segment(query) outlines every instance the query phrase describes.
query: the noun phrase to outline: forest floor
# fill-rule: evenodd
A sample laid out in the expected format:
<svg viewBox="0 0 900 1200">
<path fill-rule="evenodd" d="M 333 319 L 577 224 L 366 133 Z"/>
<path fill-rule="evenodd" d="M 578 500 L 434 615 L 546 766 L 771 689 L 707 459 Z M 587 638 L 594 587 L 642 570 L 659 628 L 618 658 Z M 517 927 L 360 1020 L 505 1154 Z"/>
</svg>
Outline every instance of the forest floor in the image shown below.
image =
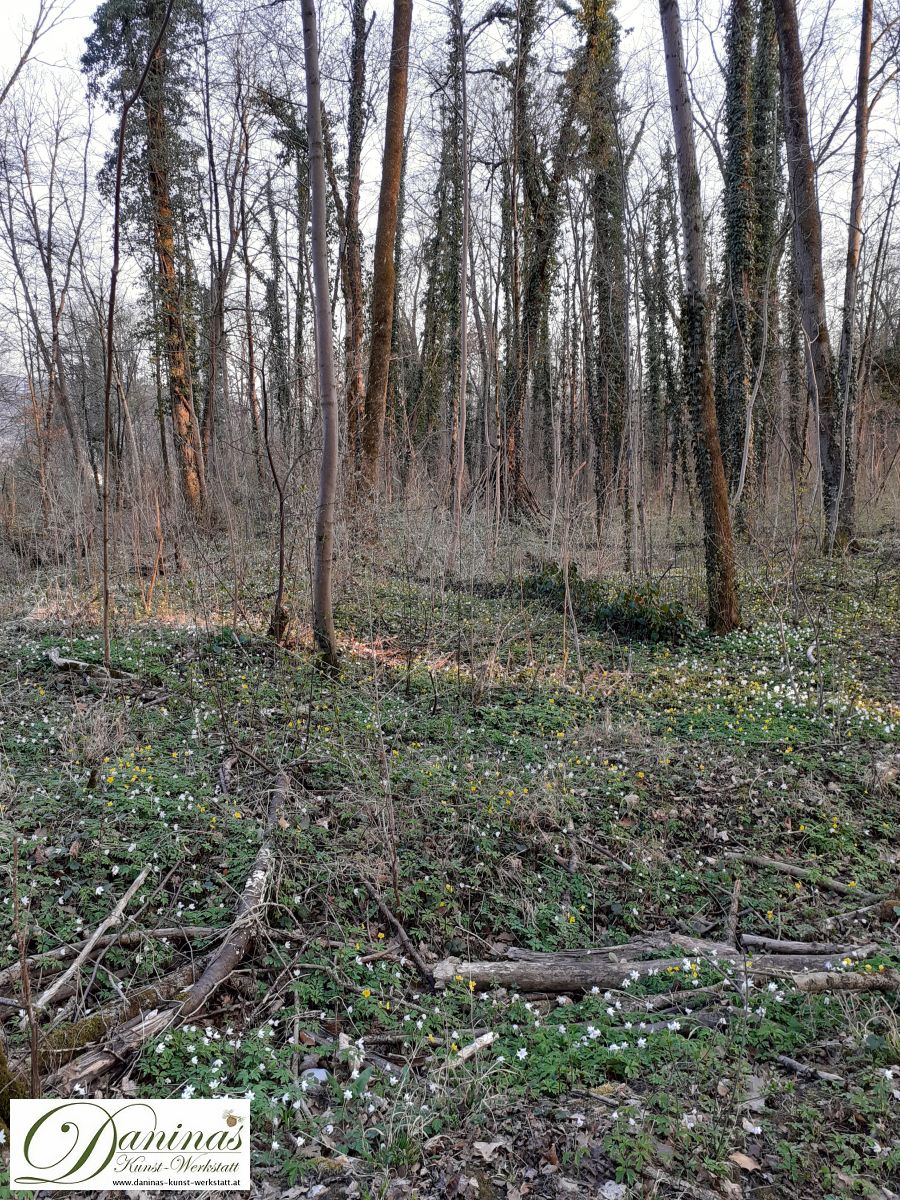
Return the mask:
<svg viewBox="0 0 900 1200">
<path fill-rule="evenodd" d="M 144 865 L 152 868 L 119 929 L 145 937 L 92 956 L 76 992 L 43 1015 L 42 1074 L 51 1093 L 71 1023 L 219 945 L 263 838 L 273 841 L 275 870 L 250 952 L 195 1020 L 156 1037 L 97 1085 L 102 1095 L 252 1096 L 254 1193 L 260 1197 L 480 1197 L 891 1197 L 900 1191 L 900 1000 L 889 992 L 802 994 L 789 977 L 740 988 L 709 954 L 672 950 L 668 968 L 611 992 L 529 995 L 478 988 L 464 974 L 434 992 L 373 893 L 403 928 L 428 971 L 442 958 L 501 960 L 511 946 L 540 952 L 625 943 L 662 930 L 723 943 L 738 934 L 874 947 L 863 960 L 834 961 L 834 970 L 878 974 L 900 964 L 898 857 L 900 734 L 900 551 L 883 545 L 842 561 L 778 567 L 743 581 L 746 630 L 715 640 L 667 609 L 652 642 L 627 623 L 642 599 L 624 591 L 593 620 L 594 593 L 578 594 L 577 635 L 561 615 L 560 578 L 550 573 L 443 589 L 398 568 L 345 595 L 336 614 L 344 651 L 337 675 L 322 674 L 307 649 L 282 650 L 243 628 L 181 620 L 175 583 L 160 584 L 152 614 L 117 625 L 111 659 L 129 676 L 111 680 L 54 665 L 47 652 L 94 664 L 102 657 L 95 611 L 72 604 L 33 606 L 27 586 L 9 590 L 0 641 L 0 860 L 15 881 L 0 905 L 0 994 L 21 1003 L 20 985 L 2 972 L 18 963 L 17 933 L 34 955 L 81 940 L 107 916 Z M 13 1005 L 0 1009 L 9 1058 L 26 1062 L 28 1047 Z M 291 788 L 273 829 L 266 817 L 278 770 Z M 30 969 L 32 995 L 56 978 L 51 960 Z M 803 878 L 739 857 L 743 853 L 810 870 Z M 212 931 L 191 940 L 152 932 L 191 926 Z M 486 1033 L 494 1039 L 462 1062 L 457 1053 Z M 648 1016 L 648 997 L 670 996 Z"/>
</svg>

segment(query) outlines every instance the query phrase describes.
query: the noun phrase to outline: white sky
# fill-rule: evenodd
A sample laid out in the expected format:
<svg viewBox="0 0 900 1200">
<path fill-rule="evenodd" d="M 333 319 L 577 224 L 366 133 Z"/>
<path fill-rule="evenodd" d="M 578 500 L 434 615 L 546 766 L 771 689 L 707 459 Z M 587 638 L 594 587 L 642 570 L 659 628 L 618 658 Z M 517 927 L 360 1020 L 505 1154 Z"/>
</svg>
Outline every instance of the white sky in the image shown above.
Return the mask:
<svg viewBox="0 0 900 1200">
<path fill-rule="evenodd" d="M 657 0 L 619 0 L 616 11 L 624 32 L 622 40 L 623 90 L 634 99 L 654 94 L 658 102 L 645 135 L 645 143 L 660 145 L 670 137 Z M 859 0 L 834 0 L 828 14 L 828 30 L 835 44 L 820 54 L 807 78 L 814 141 L 852 95 L 855 80 Z M 707 119 L 713 121 L 721 93 L 721 79 L 708 29 L 714 30 L 721 54 L 723 12 L 728 0 L 681 0 L 695 96 Z M 98 0 L 70 0 L 65 17 L 39 44 L 34 70 L 45 80 L 57 79 L 77 99 L 85 90 L 78 64 Z M 844 251 L 851 144 L 820 173 L 820 196 L 826 229 L 826 273 L 834 279 L 838 276 Z M 867 191 L 873 196 L 897 153 L 897 90 L 883 100 L 874 121 Z M 6 78 L 18 58 L 22 41 L 37 12 L 38 0 L 3 0 L 0 22 L 0 79 Z M 433 62 L 442 51 L 447 25 L 445 4 L 440 0 L 414 0 L 415 70 L 422 71 L 422 54 Z M 373 219 L 380 174 L 381 115 L 371 122 L 363 165 L 362 219 L 364 231 Z M 345 0 L 319 0 L 325 39 L 348 36 Z M 698 147 L 710 188 L 709 212 L 716 217 L 715 196 L 721 183 L 707 139 L 698 132 Z M 391 0 L 369 0 L 369 9 L 377 12 L 378 35 L 370 45 L 386 49 L 390 30 Z M 431 88 L 421 73 L 411 81 L 410 103 L 425 113 Z M 808 27 L 825 11 L 827 0 L 799 0 L 801 16 Z M 470 58 L 470 68 L 478 56 L 488 61 L 499 46 L 490 35 L 480 38 Z M 488 0 L 466 0 L 465 10 L 472 20 L 486 9 Z M 564 39 L 571 38 L 571 22 L 557 23 Z M 97 150 L 106 136 L 101 122 Z M 369 72 L 376 72 L 378 64 L 372 61 Z M 323 44 L 326 54 L 335 48 Z"/>
</svg>

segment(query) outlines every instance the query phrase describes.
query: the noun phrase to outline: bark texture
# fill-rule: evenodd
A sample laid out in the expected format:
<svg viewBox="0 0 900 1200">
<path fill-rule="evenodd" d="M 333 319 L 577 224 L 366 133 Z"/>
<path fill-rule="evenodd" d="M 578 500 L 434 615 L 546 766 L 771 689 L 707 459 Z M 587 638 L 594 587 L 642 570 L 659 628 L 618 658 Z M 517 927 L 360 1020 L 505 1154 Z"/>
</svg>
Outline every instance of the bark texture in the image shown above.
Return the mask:
<svg viewBox="0 0 900 1200">
<path fill-rule="evenodd" d="M 854 469 L 854 422 L 855 394 L 853 365 L 854 327 L 861 247 L 869 116 L 868 96 L 872 49 L 873 0 L 863 0 L 856 105 L 854 161 L 848 231 L 841 334 L 838 363 L 838 388 L 841 407 L 841 438 L 842 464 L 839 491 L 836 536 L 842 542 L 848 542 L 853 535 L 855 500 Z"/>
<path fill-rule="evenodd" d="M 790 191 L 794 220 L 794 260 L 797 276 L 808 376 L 818 422 L 818 435 L 823 503 L 827 529 L 827 541 L 831 542 L 837 516 L 841 469 L 839 420 L 832 349 L 828 331 L 822 258 L 822 228 L 816 188 L 816 173 L 811 148 L 804 80 L 804 66 L 795 0 L 773 0 L 779 48 L 779 65 L 784 113 L 784 131 Z"/>
<path fill-rule="evenodd" d="M 703 511 L 709 630 L 724 634 L 740 625 L 731 522 L 719 436 L 710 355 L 706 263 L 701 194 L 677 0 L 659 0 L 677 161 L 684 244 L 684 304 L 682 318 L 684 330 L 688 398 L 693 416 L 696 469 Z"/>
<path fill-rule="evenodd" d="M 192 392 L 192 380 L 184 329 L 181 292 L 176 265 L 175 248 L 175 226 L 167 154 L 167 123 L 164 105 L 166 78 L 166 56 L 164 43 L 153 53 L 144 100 L 147 125 L 147 150 L 148 184 L 153 216 L 154 236 L 168 378 L 173 434 L 182 492 L 189 511 L 196 516 L 200 516 L 205 498 L 205 479 L 203 452 Z"/>
<path fill-rule="evenodd" d="M 371 494 L 375 489 L 383 445 L 386 404 L 390 368 L 395 286 L 394 246 L 397 228 L 404 145 L 404 128 L 408 86 L 409 45 L 412 15 L 412 0 L 395 0 L 388 91 L 383 167 L 374 252 L 370 353 L 362 436 L 361 476 L 364 486 Z"/>
<path fill-rule="evenodd" d="M 331 303 L 327 243 L 326 184 L 315 0 L 303 0 L 302 10 L 307 98 L 307 125 L 311 205 L 311 251 L 315 313 L 315 332 L 323 443 L 315 533 L 315 557 L 313 591 L 313 624 L 315 641 L 324 660 L 332 666 L 337 662 L 337 644 L 333 615 L 332 580 L 335 504 L 338 468 L 338 426 Z"/>
</svg>

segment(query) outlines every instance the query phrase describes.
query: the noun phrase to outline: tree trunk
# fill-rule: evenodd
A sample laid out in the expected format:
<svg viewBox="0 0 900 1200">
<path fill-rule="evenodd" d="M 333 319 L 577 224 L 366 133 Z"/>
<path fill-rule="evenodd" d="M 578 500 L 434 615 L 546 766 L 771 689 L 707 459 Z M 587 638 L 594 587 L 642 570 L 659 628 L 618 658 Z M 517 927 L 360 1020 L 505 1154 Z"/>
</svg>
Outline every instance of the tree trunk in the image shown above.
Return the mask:
<svg viewBox="0 0 900 1200">
<path fill-rule="evenodd" d="M 701 194 L 677 0 L 660 0 L 660 12 L 677 160 L 684 241 L 684 315 L 686 375 L 694 426 L 695 461 L 703 508 L 709 627 L 714 633 L 726 633 L 740 625 L 730 513 L 719 436 L 709 350 L 706 265 Z"/>
<path fill-rule="evenodd" d="M 337 644 L 333 617 L 332 576 L 335 501 L 338 469 L 338 421 L 335 379 L 331 300 L 329 282 L 326 218 L 326 187 L 315 0 L 303 0 L 302 9 L 307 101 L 307 127 L 311 204 L 311 246 L 315 315 L 315 332 L 323 441 L 315 535 L 315 556 L 313 594 L 313 623 L 316 645 L 326 662 L 333 667 L 337 660 Z"/>
<path fill-rule="evenodd" d="M 720 318 L 724 326 L 724 393 L 720 398 L 719 415 L 723 458 L 729 480 L 734 487 L 741 464 L 741 449 L 745 434 L 744 425 L 750 423 L 750 389 L 751 297 L 756 210 L 754 193 L 752 55 L 754 16 L 750 0 L 733 0 L 728 17 L 725 120 L 726 128 L 724 212 L 724 264 Z"/>
<path fill-rule="evenodd" d="M 848 542 L 853 534 L 855 500 L 853 446 L 855 391 L 852 380 L 853 370 L 853 330 L 862 235 L 862 224 L 869 113 L 868 94 L 872 44 L 873 0 L 863 0 L 858 79 L 856 100 L 855 145 L 844 289 L 842 324 L 838 364 L 838 390 L 841 407 L 841 431 L 842 463 L 839 490 L 836 535 L 841 542 Z"/>
<path fill-rule="evenodd" d="M 367 34 L 365 15 L 365 0 L 354 0 L 351 12 L 352 34 L 348 128 L 347 182 L 344 223 L 344 280 L 346 312 L 345 350 L 347 436 L 347 457 L 353 473 L 359 468 L 359 429 L 364 403 L 363 351 L 364 347 L 364 298 L 359 210 L 361 162 L 365 122 L 365 57 Z"/>
<path fill-rule="evenodd" d="M 804 82 L 804 70 L 795 0 L 774 0 L 785 123 L 785 140 L 794 223 L 795 257 L 809 380 L 817 411 L 823 502 L 826 525 L 826 546 L 831 543 L 837 515 L 841 471 L 839 426 L 832 349 L 828 332 L 822 259 L 822 228 L 816 188 L 816 176 L 810 141 Z"/>
<path fill-rule="evenodd" d="M 390 365 L 395 284 L 394 249 L 403 158 L 405 114 L 407 101 L 409 45 L 412 14 L 412 0 L 394 0 L 394 11 L 383 167 L 375 243 L 371 317 L 371 337 L 369 367 L 363 422 L 361 476 L 366 490 L 371 493 L 375 490 L 384 437 L 385 412 Z"/>
<path fill-rule="evenodd" d="M 454 0 L 451 9 L 451 16 L 460 50 L 461 148 L 461 175 L 462 211 L 459 271 L 459 371 L 456 422 L 452 437 L 451 465 L 453 476 L 453 529 L 448 564 L 454 570 L 460 550 L 462 506 L 465 470 L 465 451 L 467 416 L 468 345 L 468 295 L 467 276 L 469 252 L 470 187 L 468 149 L 468 113 L 466 67 L 466 35 L 463 24 L 462 0 Z"/>
<path fill-rule="evenodd" d="M 159 287 L 162 311 L 174 441 L 184 499 L 190 512 L 197 517 L 203 508 L 205 487 L 203 454 L 192 394 L 191 375 L 184 335 L 181 297 L 175 262 L 175 235 L 167 157 L 167 128 L 162 98 L 165 93 L 166 69 L 164 45 L 154 53 L 148 78 L 149 85 L 144 103 L 148 134 L 147 146 L 148 182 L 152 208 Z"/>
</svg>

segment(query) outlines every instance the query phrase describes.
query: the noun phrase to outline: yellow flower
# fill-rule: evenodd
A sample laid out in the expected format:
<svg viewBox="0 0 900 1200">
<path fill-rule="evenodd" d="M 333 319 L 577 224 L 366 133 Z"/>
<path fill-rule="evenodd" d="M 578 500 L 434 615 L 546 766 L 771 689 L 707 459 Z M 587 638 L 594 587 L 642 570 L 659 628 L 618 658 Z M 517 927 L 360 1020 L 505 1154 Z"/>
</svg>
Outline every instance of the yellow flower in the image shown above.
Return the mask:
<svg viewBox="0 0 900 1200">
<path fill-rule="evenodd" d="M 234 814 L 235 819 L 241 819 L 242 815 L 240 811 L 236 810 Z"/>
<path fill-rule="evenodd" d="M 476 981 L 470 978 L 468 981 L 468 985 L 470 992 L 474 992 L 476 985 Z"/>
<path fill-rule="evenodd" d="M 369 998 L 371 995 L 371 989 L 367 988 L 363 988 L 361 994 L 365 998 Z"/>
</svg>

